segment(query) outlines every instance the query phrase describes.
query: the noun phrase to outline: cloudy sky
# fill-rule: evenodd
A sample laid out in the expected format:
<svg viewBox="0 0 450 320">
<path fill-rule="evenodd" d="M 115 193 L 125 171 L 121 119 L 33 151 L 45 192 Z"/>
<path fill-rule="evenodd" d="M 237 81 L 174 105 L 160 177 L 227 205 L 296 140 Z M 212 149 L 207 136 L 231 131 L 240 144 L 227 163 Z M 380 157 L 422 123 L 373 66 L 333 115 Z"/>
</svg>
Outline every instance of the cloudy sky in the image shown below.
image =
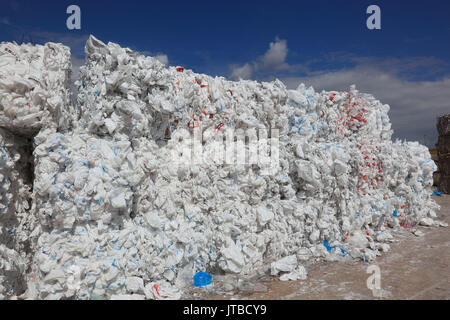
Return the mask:
<svg viewBox="0 0 450 320">
<path fill-rule="evenodd" d="M 90 33 L 105 42 L 112 41 L 158 58 L 168 65 L 182 65 L 197 72 L 237 79 L 271 80 L 277 78 L 281 80 L 290 88 L 296 88 L 300 82 L 313 86 L 318 90 L 347 90 L 352 83 L 361 91 L 370 93 L 391 106 L 390 114 L 395 138 L 414 140 L 433 146 L 437 142 L 436 117 L 450 111 L 450 1 L 421 1 L 307 0 L 287 1 L 140 1 L 136 0 L 120 1 L 38 1 L 2 0 L 0 6 L 0 41 L 21 41 L 39 43 L 50 41 L 63 43 L 71 47 L 75 74 L 84 59 L 84 44 Z M 366 26 L 367 6 L 377 4 L 381 10 L 381 30 L 369 30 Z M 67 6 L 75 4 L 81 8 L 81 30 L 67 30 Z"/>
</svg>

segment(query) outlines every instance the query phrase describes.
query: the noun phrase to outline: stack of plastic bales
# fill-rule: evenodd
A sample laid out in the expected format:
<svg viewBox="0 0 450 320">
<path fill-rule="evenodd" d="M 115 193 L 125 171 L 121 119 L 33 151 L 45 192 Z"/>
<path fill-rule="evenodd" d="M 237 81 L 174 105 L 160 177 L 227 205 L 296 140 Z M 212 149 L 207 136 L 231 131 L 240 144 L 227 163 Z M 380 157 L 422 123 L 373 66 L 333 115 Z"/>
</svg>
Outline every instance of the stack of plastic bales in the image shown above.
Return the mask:
<svg viewBox="0 0 450 320">
<path fill-rule="evenodd" d="M 296 90 L 287 90 L 282 82 L 228 81 L 223 78 L 197 74 L 182 67 L 165 67 L 154 58 L 143 56 L 112 43 L 105 44 L 92 36 L 86 43 L 86 65 L 80 69 L 78 101 L 79 113 L 68 113 L 67 119 L 41 130 L 35 138 L 35 159 L 32 215 L 21 224 L 29 235 L 32 265 L 26 276 L 28 289 L 22 297 L 48 299 L 75 298 L 81 299 L 114 298 L 153 299 L 176 298 L 191 285 L 194 273 L 220 271 L 229 274 L 250 275 L 270 263 L 273 276 L 280 274 L 282 280 L 305 279 L 306 271 L 302 265 L 305 261 L 351 259 L 372 260 L 383 251 L 387 251 L 397 228 L 414 228 L 416 224 L 439 225 L 434 219 L 437 206 L 431 197 L 432 174 L 435 167 L 426 148 L 417 143 L 392 142 L 388 106 L 352 87 L 349 92 L 317 92 L 302 85 Z M 68 132 L 60 123 L 73 123 Z"/>
</svg>

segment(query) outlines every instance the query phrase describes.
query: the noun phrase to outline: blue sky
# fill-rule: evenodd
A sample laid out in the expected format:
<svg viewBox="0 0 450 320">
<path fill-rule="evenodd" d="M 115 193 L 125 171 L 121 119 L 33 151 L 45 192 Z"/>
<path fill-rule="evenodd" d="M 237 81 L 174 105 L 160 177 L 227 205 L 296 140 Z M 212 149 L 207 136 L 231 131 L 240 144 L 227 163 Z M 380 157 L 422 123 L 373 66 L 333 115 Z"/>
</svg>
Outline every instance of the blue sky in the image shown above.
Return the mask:
<svg viewBox="0 0 450 320">
<path fill-rule="evenodd" d="M 436 141 L 435 117 L 450 111 L 450 1 L 354 1 L 350 0 L 266 1 L 102 1 L 34 1 L 2 0 L 0 7 L 0 41 L 20 41 L 23 33 L 27 42 L 30 35 L 34 42 L 43 43 L 47 41 L 61 42 L 71 46 L 75 70 L 82 64 L 84 43 L 90 33 L 105 42 L 112 41 L 150 55 L 158 55 L 170 65 L 182 65 L 197 72 L 224 76 L 234 79 L 241 77 L 259 80 L 281 79 L 290 88 L 296 88 L 301 81 L 312 85 L 318 90 L 345 90 L 354 82 L 361 91 L 372 93 L 383 102 L 391 105 L 391 119 L 395 133 L 393 137 L 424 142 L 431 147 Z M 381 30 L 367 30 L 366 25 L 366 7 L 376 3 L 381 9 Z M 81 7 L 81 30 L 67 30 L 66 25 L 66 9 L 72 3 Z"/>
</svg>

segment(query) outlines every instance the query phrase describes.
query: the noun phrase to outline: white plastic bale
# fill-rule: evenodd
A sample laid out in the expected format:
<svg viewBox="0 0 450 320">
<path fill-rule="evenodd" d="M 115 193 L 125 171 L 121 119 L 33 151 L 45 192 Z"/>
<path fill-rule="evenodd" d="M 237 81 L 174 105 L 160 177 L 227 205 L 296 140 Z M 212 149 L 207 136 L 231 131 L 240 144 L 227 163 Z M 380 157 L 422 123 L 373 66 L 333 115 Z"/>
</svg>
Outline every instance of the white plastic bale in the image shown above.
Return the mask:
<svg viewBox="0 0 450 320">
<path fill-rule="evenodd" d="M 258 83 L 253 81 L 233 82 L 222 78 L 196 74 L 189 70 L 178 72 L 175 67 L 166 68 L 155 58 L 143 56 L 126 48 L 121 48 L 113 43 L 105 44 L 91 35 L 86 44 L 86 66 L 80 68 L 80 78 L 78 82 L 78 103 L 81 115 L 80 126 L 96 134 L 112 134 L 117 132 L 124 133 L 131 137 L 147 137 L 157 140 L 165 139 L 167 130 L 172 131 L 177 127 L 192 128 L 195 121 L 201 121 L 203 129 L 210 127 L 215 129 L 222 124 L 231 127 L 273 126 L 282 129 L 287 119 L 284 115 L 284 106 L 287 99 L 287 91 L 279 80 L 273 83 Z"/>
<path fill-rule="evenodd" d="M 10 258 L 12 253 L 22 260 L 22 264 L 29 263 L 29 239 L 31 232 L 36 226 L 31 224 L 33 220 L 33 216 L 30 212 L 30 205 L 32 182 L 31 171 L 32 160 L 27 139 L 13 134 L 5 129 L 0 129 L 0 226 L 0 245 L 3 251 L 5 260 Z M 7 280 L 9 288 L 5 294 L 9 297 L 24 290 L 22 281 L 25 276 L 26 267 L 12 269 L 9 275 L 3 275 Z M 9 293 L 9 289 L 15 291 Z M 12 282 L 11 277 L 16 279 Z"/>
<path fill-rule="evenodd" d="M 17 45 L 16 43 L 2 42 L 0 46 L 0 126 L 22 135 L 32 136 L 43 128 L 57 128 L 67 130 L 71 128 L 73 120 L 77 118 L 76 110 L 72 107 L 70 75 L 71 71 L 70 49 L 64 45 L 49 42 L 44 45 L 35 45 L 27 44 Z"/>
</svg>

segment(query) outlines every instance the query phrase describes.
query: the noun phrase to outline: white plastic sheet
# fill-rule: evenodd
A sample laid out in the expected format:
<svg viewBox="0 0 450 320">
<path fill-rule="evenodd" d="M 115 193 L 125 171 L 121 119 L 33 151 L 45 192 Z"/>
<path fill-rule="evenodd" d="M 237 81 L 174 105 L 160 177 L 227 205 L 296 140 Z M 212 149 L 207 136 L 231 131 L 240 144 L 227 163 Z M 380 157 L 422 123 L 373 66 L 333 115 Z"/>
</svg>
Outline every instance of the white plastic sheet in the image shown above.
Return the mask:
<svg viewBox="0 0 450 320">
<path fill-rule="evenodd" d="M 62 129 L 70 129 L 73 120 L 78 117 L 71 103 L 70 74 L 71 70 L 70 49 L 62 44 L 50 43 L 39 45 L 9 43 L 1 42 L 0 47 L 0 126 L 10 130 L 17 134 L 31 136 L 37 133 L 42 128 L 50 127 Z"/>
</svg>

